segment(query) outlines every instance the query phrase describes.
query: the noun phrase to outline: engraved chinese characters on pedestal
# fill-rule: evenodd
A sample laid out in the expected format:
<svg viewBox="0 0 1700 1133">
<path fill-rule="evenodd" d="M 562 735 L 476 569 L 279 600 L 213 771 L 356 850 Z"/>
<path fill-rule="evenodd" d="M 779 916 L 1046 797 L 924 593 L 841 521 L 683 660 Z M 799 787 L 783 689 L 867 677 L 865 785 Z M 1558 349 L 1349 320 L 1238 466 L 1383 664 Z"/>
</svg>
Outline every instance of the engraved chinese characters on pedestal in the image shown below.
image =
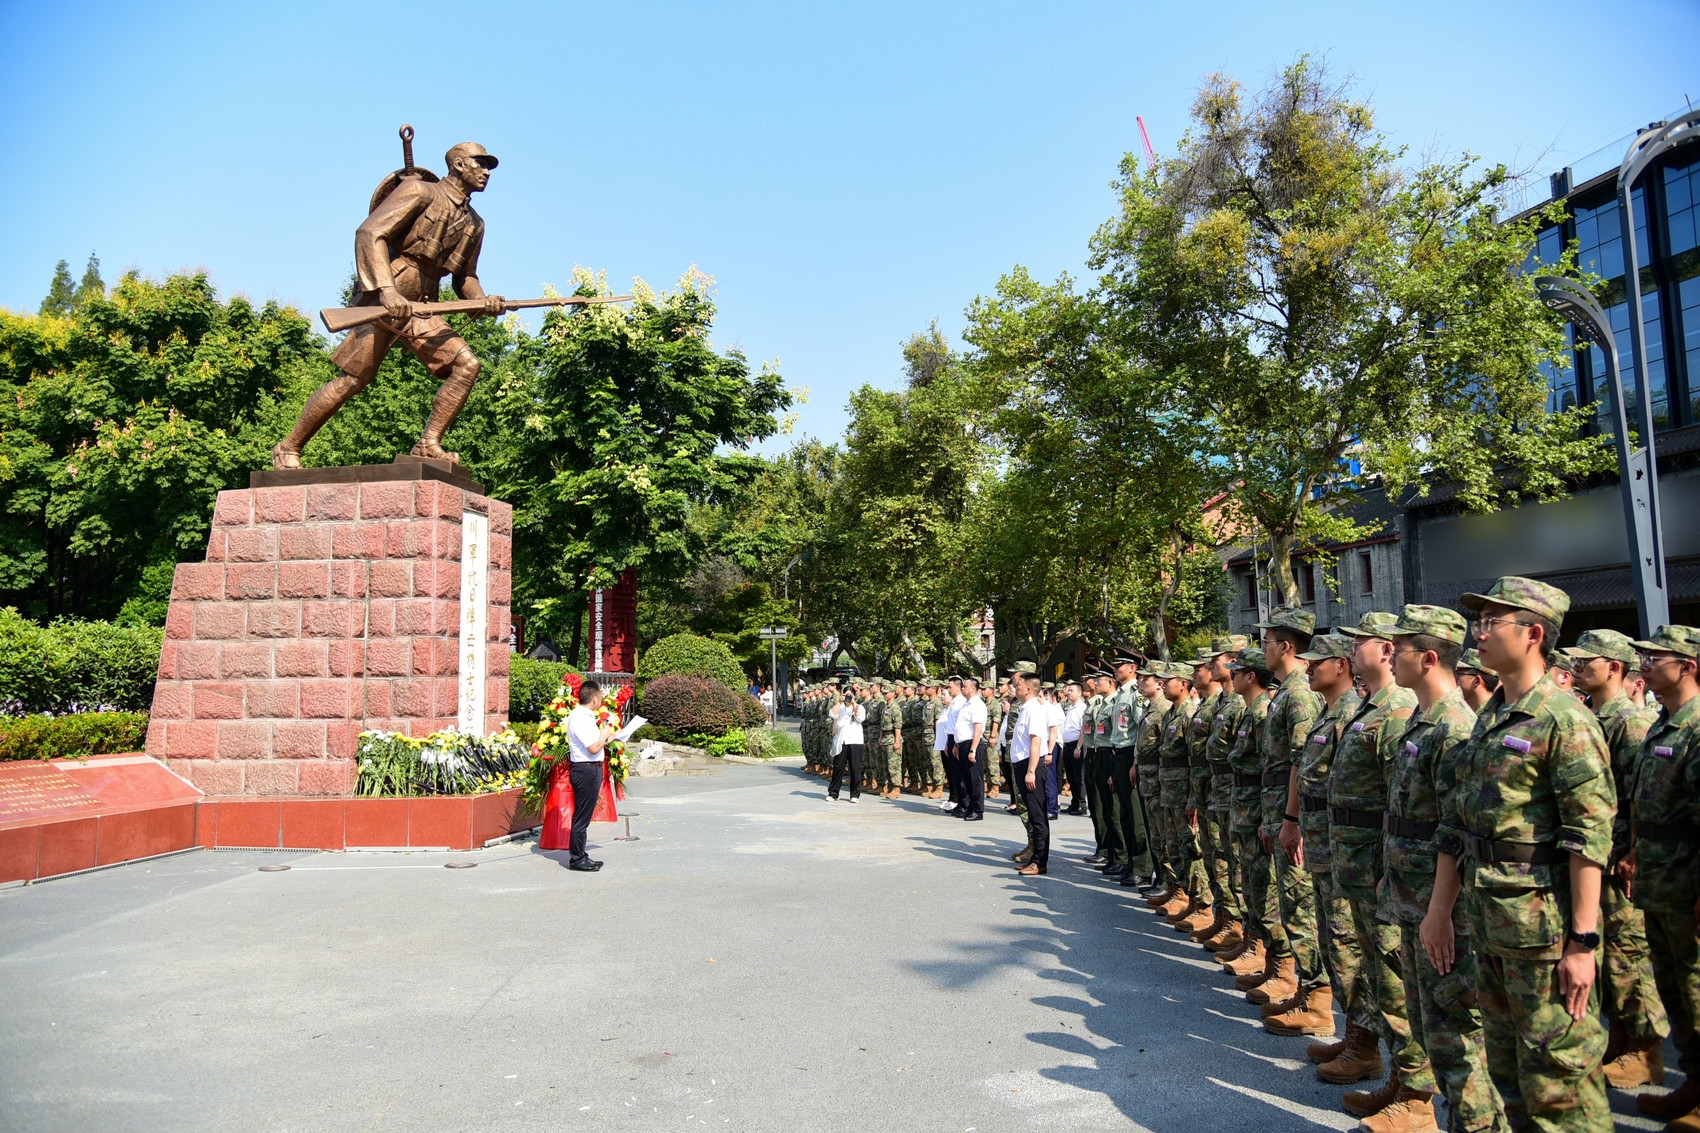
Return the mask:
<svg viewBox="0 0 1700 1133">
<path fill-rule="evenodd" d="M 459 729 L 464 735 L 481 736 L 484 730 L 488 623 L 487 601 L 489 558 L 489 518 L 470 510 L 463 513 L 460 602 L 459 671 Z"/>
</svg>

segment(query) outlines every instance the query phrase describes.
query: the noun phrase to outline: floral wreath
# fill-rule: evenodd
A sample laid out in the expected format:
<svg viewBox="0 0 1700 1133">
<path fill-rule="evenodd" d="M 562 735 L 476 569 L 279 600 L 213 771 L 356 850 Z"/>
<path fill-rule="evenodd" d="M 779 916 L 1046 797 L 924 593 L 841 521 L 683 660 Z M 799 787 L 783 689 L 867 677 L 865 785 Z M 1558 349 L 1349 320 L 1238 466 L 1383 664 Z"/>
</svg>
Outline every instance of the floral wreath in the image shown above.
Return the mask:
<svg viewBox="0 0 1700 1133">
<path fill-rule="evenodd" d="M 585 679 L 578 673 L 568 672 L 552 700 L 540 714 L 540 725 L 536 742 L 531 747 L 532 757 L 524 776 L 524 800 L 541 809 L 556 771 L 569 762 L 566 728 L 567 716 L 580 705 L 579 692 Z M 596 712 L 597 726 L 621 727 L 624 707 L 632 697 L 632 688 L 620 687 L 606 694 Z M 611 780 L 616 785 L 624 783 L 629 769 L 624 741 L 610 738 L 603 751 Z"/>
</svg>

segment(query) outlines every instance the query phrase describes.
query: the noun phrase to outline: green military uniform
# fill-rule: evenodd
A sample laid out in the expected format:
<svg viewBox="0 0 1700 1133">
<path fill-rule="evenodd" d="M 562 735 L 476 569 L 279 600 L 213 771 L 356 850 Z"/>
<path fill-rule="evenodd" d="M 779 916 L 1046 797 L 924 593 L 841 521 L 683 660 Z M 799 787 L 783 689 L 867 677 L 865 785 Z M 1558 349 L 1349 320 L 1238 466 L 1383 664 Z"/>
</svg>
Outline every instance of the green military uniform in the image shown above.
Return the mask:
<svg viewBox="0 0 1700 1133">
<path fill-rule="evenodd" d="M 1629 803 L 1635 862 L 1633 901 L 1643 913 L 1653 971 L 1684 1073 L 1692 1085 L 1700 1075 L 1700 943 L 1696 938 L 1695 902 L 1700 896 L 1700 695 L 1674 708 L 1663 708 L 1649 729 L 1632 771 Z M 1651 640 L 1634 642 L 1641 651 L 1673 654 L 1688 660 L 1700 659 L 1700 628 L 1664 625 Z"/>
<path fill-rule="evenodd" d="M 1227 756 L 1234 774 L 1231 825 L 1241 865 L 1245 936 L 1246 941 L 1260 941 L 1277 960 L 1292 956 L 1291 946 L 1280 919 L 1273 856 L 1262 844 L 1262 813 L 1263 728 L 1273 693 L 1263 688 L 1246 706 Z M 1262 648 L 1245 648 L 1238 652 L 1234 668 L 1264 670 L 1267 662 Z"/>
<path fill-rule="evenodd" d="M 941 757 L 935 746 L 937 723 L 946 706 L 940 702 L 940 698 L 932 693 L 936 691 L 936 686 L 929 686 L 929 693 L 922 702 L 919 754 L 922 761 L 922 775 L 927 791 L 932 792 L 944 787 L 944 772 Z"/>
<path fill-rule="evenodd" d="M 1138 725 L 1135 754 L 1139 803 L 1149 820 L 1148 833 L 1157 881 L 1174 889 L 1182 883 L 1168 849 L 1167 815 L 1161 804 L 1160 753 L 1166 725 L 1173 706 L 1161 689 L 1155 698 L 1147 703 Z M 1166 667 L 1160 662 L 1154 662 L 1144 672 L 1164 678 Z"/>
<path fill-rule="evenodd" d="M 1108 701 L 1101 693 L 1095 692 L 1087 698 L 1083 722 L 1081 744 L 1084 753 L 1083 777 L 1088 813 L 1094 831 L 1095 845 L 1090 861 L 1104 858 L 1106 846 L 1104 802 L 1106 783 L 1103 762 L 1107 732 L 1104 726 L 1104 710 Z M 1094 671 L 1087 675 L 1094 679 L 1101 678 L 1104 674 Z"/>
<path fill-rule="evenodd" d="M 1387 774 L 1406 724 L 1417 703 L 1416 694 L 1389 681 L 1385 687 L 1372 691 L 1350 718 L 1340 740 L 1327 787 L 1330 822 L 1331 860 L 1334 888 L 1348 900 L 1372 1008 L 1379 1008 L 1374 1030 L 1387 1042 L 1393 1065 L 1404 1087 L 1433 1093 L 1437 1088 L 1426 1051 L 1410 1026 L 1400 956 L 1402 928 L 1377 916 L 1377 889 L 1383 875 L 1383 827 L 1387 801 Z M 1391 641 L 1389 633 L 1399 619 L 1392 613 L 1366 613 L 1357 627 L 1341 630 L 1349 638 Z"/>
<path fill-rule="evenodd" d="M 1306 737 L 1299 763 L 1299 825 L 1303 840 L 1304 863 L 1314 889 L 1317 938 L 1324 970 L 1314 983 L 1300 982 L 1300 994 L 1327 981 L 1348 1021 L 1377 1034 L 1375 1003 L 1365 975 L 1349 903 L 1334 883 L 1329 847 L 1328 785 L 1341 735 L 1362 702 L 1355 690 L 1349 688 L 1331 704 L 1325 704 Z M 1309 662 L 1350 656 L 1350 640 L 1334 634 L 1314 637 L 1310 651 L 1299 656 Z"/>
<path fill-rule="evenodd" d="M 902 703 L 898 696 L 898 689 L 893 685 L 887 691 L 887 698 L 883 706 L 881 725 L 881 738 L 888 789 L 894 794 L 900 793 L 903 781 L 902 746 Z"/>
<path fill-rule="evenodd" d="M 1446 1097 L 1459 1133 L 1504 1129 L 1504 1120 L 1486 1069 L 1481 1016 L 1476 1003 L 1477 963 L 1463 919 L 1454 914 L 1455 964 L 1445 976 L 1439 975 L 1420 939 L 1420 925 L 1428 912 L 1436 868 L 1434 838 L 1442 813 L 1436 781 L 1442 765 L 1450 763 L 1473 729 L 1476 716 L 1455 686 L 1426 710 L 1420 708 L 1406 721 L 1388 768 L 1382 883 L 1377 911 L 1379 918 L 1401 928 L 1400 961 L 1412 1037 L 1429 1055 L 1432 1073 Z M 1450 610 L 1428 605 L 1407 605 L 1390 632 L 1399 646 L 1402 638 L 1416 633 L 1461 644 L 1468 630 L 1462 617 Z"/>
<path fill-rule="evenodd" d="M 999 737 L 1003 714 L 1001 699 L 993 695 L 986 699 L 987 717 L 979 758 L 983 764 L 982 774 L 987 795 L 996 793 L 1001 786 L 1001 748 Z"/>
<path fill-rule="evenodd" d="M 1130 679 L 1111 695 L 1106 709 L 1109 725 L 1107 735 L 1110 754 L 1103 762 L 1106 815 L 1106 855 L 1109 859 L 1107 873 L 1128 872 L 1135 876 L 1147 876 L 1154 872 L 1151 831 L 1146 819 L 1148 814 L 1134 788 L 1135 758 L 1139 732 L 1143 724 L 1136 684 Z M 1118 654 L 1118 664 L 1125 663 L 1126 657 Z"/>
<path fill-rule="evenodd" d="M 1285 677 L 1274 691 L 1262 731 L 1262 781 L 1263 831 L 1271 840 L 1278 886 L 1282 921 L 1296 966 L 1299 987 L 1322 987 L 1325 970 L 1319 946 L 1315 887 L 1307 867 L 1292 861 L 1277 841 L 1287 807 L 1289 780 L 1322 707 L 1320 697 L 1310 690 L 1306 670 L 1301 666 Z M 1314 628 L 1314 615 L 1295 606 L 1275 609 L 1269 623 L 1258 623 L 1261 629 L 1282 627 L 1309 634 Z"/>
<path fill-rule="evenodd" d="M 1633 1047 L 1662 1041 L 1669 1033 L 1668 1019 L 1655 984 L 1647 941 L 1644 914 L 1631 902 L 1627 885 L 1614 868 L 1628 854 L 1631 843 L 1631 776 L 1647 733 L 1659 712 L 1636 705 L 1622 693 L 1592 707 L 1611 752 L 1614 785 L 1620 802 L 1613 825 L 1611 865 L 1601 884 L 1601 928 L 1605 944 L 1601 991 L 1605 1014 Z M 1576 645 L 1564 653 L 1577 660 L 1603 657 L 1621 662 L 1625 672 L 1637 668 L 1640 661 L 1634 643 L 1625 635 L 1608 629 L 1585 632 Z"/>
<path fill-rule="evenodd" d="M 1198 860 L 1191 866 L 1200 890 L 1198 906 L 1210 908 L 1213 918 L 1220 916 L 1218 886 L 1211 870 L 1214 846 L 1209 837 L 1209 820 L 1210 769 L 1204 752 L 1222 695 L 1220 688 L 1208 697 L 1199 698 L 1195 684 L 1194 707 L 1186 726 L 1186 756 L 1188 763 L 1187 793 L 1182 812 L 1183 845 L 1190 845 Z M 1190 681 L 1198 668 L 1208 666 L 1211 659 L 1208 649 L 1202 649 L 1188 665 Z"/>
<path fill-rule="evenodd" d="M 1478 993 L 1483 1012 L 1487 1066 L 1513 1129 L 1592 1130 L 1611 1127 L 1601 1063 L 1607 1039 L 1599 1021 L 1597 984 L 1582 1020 L 1572 1020 L 1558 985 L 1558 966 L 1572 922 L 1568 863 L 1573 855 L 1602 868 L 1608 863 L 1616 798 L 1604 736 L 1591 712 L 1545 674 L 1513 704 L 1501 684 L 1479 714 L 1471 736 L 1441 775 L 1445 811 L 1436 841 L 1438 850 L 1459 860 L 1465 918 L 1478 956 Z M 1462 604 L 1475 611 L 1488 602 L 1531 611 L 1560 625 L 1570 601 L 1563 591 L 1533 579 L 1500 578 L 1486 594 L 1465 594 Z"/>
<path fill-rule="evenodd" d="M 1189 682 L 1182 700 L 1171 704 L 1161 726 L 1161 738 L 1157 748 L 1159 768 L 1159 800 L 1161 808 L 1165 856 L 1181 887 L 1198 905 L 1207 904 L 1208 887 L 1204 880 L 1196 835 L 1186 814 L 1191 787 L 1190 737 L 1192 721 L 1199 709 L 1199 700 L 1190 687 L 1191 665 L 1167 662 L 1163 667 L 1167 679 L 1181 679 Z"/>
<path fill-rule="evenodd" d="M 865 775 L 869 789 L 883 795 L 887 789 L 887 768 L 879 750 L 883 730 L 884 701 L 880 693 L 880 681 L 876 678 L 871 684 L 859 690 L 865 714 L 864 725 L 865 749 L 864 761 Z"/>
<path fill-rule="evenodd" d="M 1200 811 L 1201 846 L 1204 852 L 1216 905 L 1227 922 L 1242 920 L 1241 869 L 1232 828 L 1233 773 L 1228 759 L 1246 706 L 1244 700 L 1229 684 L 1224 686 L 1211 716 L 1202 754 L 1208 773 L 1208 792 Z M 1214 638 L 1209 651 L 1211 659 L 1226 653 L 1235 653 L 1249 643 L 1242 634 Z"/>
</svg>

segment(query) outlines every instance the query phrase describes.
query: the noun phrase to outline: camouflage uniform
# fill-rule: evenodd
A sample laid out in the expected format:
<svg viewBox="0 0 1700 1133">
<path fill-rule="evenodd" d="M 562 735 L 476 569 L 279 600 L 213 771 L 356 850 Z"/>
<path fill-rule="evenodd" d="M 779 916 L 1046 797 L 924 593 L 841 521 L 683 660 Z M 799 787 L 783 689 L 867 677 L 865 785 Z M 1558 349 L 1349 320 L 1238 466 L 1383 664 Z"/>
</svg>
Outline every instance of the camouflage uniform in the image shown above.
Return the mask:
<svg viewBox="0 0 1700 1133">
<path fill-rule="evenodd" d="M 987 703 L 987 721 L 979 758 L 983 763 L 983 775 L 986 794 L 995 792 L 1001 787 L 1001 748 L 998 740 L 1003 712 L 1001 701 L 994 694 Z"/>
<path fill-rule="evenodd" d="M 1218 697 L 1201 753 L 1208 773 L 1206 795 L 1200 807 L 1200 830 L 1213 896 L 1224 917 L 1232 921 L 1242 920 L 1240 865 L 1232 828 L 1233 774 L 1228 759 L 1246 706 L 1243 698 L 1226 685 Z M 1247 640 L 1242 635 L 1214 638 L 1210 652 L 1211 657 L 1243 648 Z"/>
<path fill-rule="evenodd" d="M 1441 766 L 1452 761 L 1457 747 L 1469 739 L 1476 717 L 1455 687 L 1425 710 L 1418 709 L 1406 723 L 1389 766 L 1385 828 L 1383 878 L 1377 912 L 1382 921 L 1401 926 L 1400 960 L 1413 1038 L 1429 1054 L 1432 1070 L 1450 1106 L 1458 1133 L 1503 1130 L 1506 1124 L 1486 1069 L 1481 1015 L 1477 1007 L 1477 962 L 1465 923 L 1454 913 L 1455 964 L 1444 977 L 1436 970 L 1420 940 L 1420 924 L 1428 912 L 1436 868 L 1434 837 L 1442 813 L 1436 783 Z M 1393 635 L 1422 634 L 1462 643 L 1467 630 L 1463 619 L 1453 611 L 1431 606 L 1410 605 L 1403 612 Z"/>
<path fill-rule="evenodd" d="M 1600 1022 L 1597 983 L 1583 1020 L 1571 1019 L 1559 990 L 1557 968 L 1571 924 L 1568 857 L 1576 856 L 1604 868 L 1609 858 L 1616 797 L 1604 735 L 1590 712 L 1546 674 L 1514 704 L 1507 704 L 1503 685 L 1491 696 L 1453 762 L 1442 765 L 1439 788 L 1445 804 L 1436 847 L 1459 861 L 1464 914 L 1478 956 L 1478 993 L 1483 1012 L 1487 1065 L 1513 1129 L 1590 1130 L 1611 1128 L 1601 1061 L 1607 1040 Z M 1534 612 L 1560 625 L 1570 602 L 1563 592 L 1539 581 L 1507 576 L 1484 594 L 1465 594 L 1462 604 L 1475 611 L 1488 601 Z"/>
<path fill-rule="evenodd" d="M 927 789 L 931 790 L 943 787 L 945 782 L 943 764 L 939 753 L 934 747 L 937 723 L 945 707 L 937 695 L 927 695 L 922 702 L 919 741 L 919 753 L 923 781 Z"/>
<path fill-rule="evenodd" d="M 921 702 L 914 684 L 910 682 L 906 688 L 906 696 L 903 706 L 903 758 L 906 778 L 912 791 L 919 793 L 924 787 L 923 763 L 918 758 L 919 753 L 921 724 Z"/>
<path fill-rule="evenodd" d="M 1632 890 L 1635 906 L 1643 912 L 1653 969 L 1683 1071 L 1693 1083 L 1700 1069 L 1700 943 L 1696 939 L 1695 905 L 1700 893 L 1700 697 L 1694 697 L 1672 712 L 1662 710 L 1648 732 L 1632 773 L 1630 805 L 1636 865 Z M 1648 652 L 1671 652 L 1693 660 L 1700 654 L 1700 628 L 1666 625 L 1651 640 L 1634 643 Z"/>
<path fill-rule="evenodd" d="M 1172 887 L 1181 883 L 1173 857 L 1168 853 L 1167 812 L 1160 806 L 1159 754 L 1168 718 L 1174 709 L 1169 700 L 1160 692 L 1139 721 L 1136 746 L 1137 780 L 1140 800 L 1133 805 L 1142 805 L 1143 813 L 1149 817 L 1148 835 L 1157 880 Z"/>
<path fill-rule="evenodd" d="M 1201 705 L 1189 686 L 1184 699 L 1172 705 L 1162 724 L 1161 741 L 1158 748 L 1160 802 L 1162 810 L 1165 855 L 1183 890 L 1201 905 L 1208 905 L 1208 891 L 1201 862 L 1197 836 L 1186 814 L 1191 790 L 1191 762 L 1190 755 L 1192 722 Z M 1171 662 L 1163 667 L 1169 677 L 1190 680 L 1191 666 Z"/>
<path fill-rule="evenodd" d="M 1320 713 L 1308 732 L 1299 761 L 1299 824 L 1303 839 L 1304 864 L 1314 889 L 1317 938 L 1325 970 L 1312 982 L 1300 981 L 1300 994 L 1327 981 L 1348 1022 L 1374 1033 L 1378 1033 L 1373 992 L 1363 968 L 1363 956 L 1353 924 L 1350 904 L 1335 882 L 1329 848 L 1328 784 L 1339 742 L 1349 720 L 1362 703 L 1355 690 L 1349 689 Z M 1350 650 L 1350 641 L 1335 634 L 1314 638 L 1311 651 L 1300 656 L 1307 661 L 1346 657 Z"/>
<path fill-rule="evenodd" d="M 1321 699 L 1309 688 L 1307 672 L 1301 666 L 1281 681 L 1272 697 L 1261 735 L 1263 762 L 1262 795 L 1264 834 L 1276 840 L 1286 811 L 1290 773 L 1321 710 Z M 1307 867 L 1293 862 L 1276 842 L 1272 850 L 1278 883 L 1282 922 L 1296 963 L 1296 974 L 1301 987 L 1321 987 L 1324 971 L 1318 940 L 1315 888 Z M 1314 626 L 1314 617 L 1301 609 L 1285 608 L 1274 611 L 1272 623 L 1260 623 L 1260 629 L 1281 626 L 1309 632 L 1307 626 Z"/>
<path fill-rule="evenodd" d="M 881 720 L 881 738 L 887 783 L 892 791 L 900 791 L 903 780 L 902 747 L 902 702 L 897 695 L 897 690 L 893 688 L 889 699 L 884 702 Z"/>
<path fill-rule="evenodd" d="M 864 724 L 865 748 L 865 777 L 873 790 L 882 794 L 887 790 L 887 766 L 879 751 L 880 744 L 884 729 L 884 716 L 885 702 L 880 693 L 880 686 L 877 679 L 872 685 L 861 691 L 865 716 Z"/>
<path fill-rule="evenodd" d="M 1437 1088 L 1426 1051 L 1410 1027 L 1400 955 L 1403 932 L 1400 925 L 1377 917 L 1377 889 L 1383 875 L 1383 842 L 1388 770 L 1417 701 L 1415 693 L 1390 682 L 1373 692 L 1346 721 L 1328 782 L 1330 853 L 1335 891 L 1349 902 L 1371 1006 L 1379 1009 L 1372 1030 L 1385 1040 L 1401 1084 L 1412 1090 L 1434 1092 Z M 1366 613 L 1358 627 L 1341 631 L 1348 637 L 1387 640 L 1398 619 L 1393 613 Z"/>
<path fill-rule="evenodd" d="M 1210 802 L 1212 786 L 1212 775 L 1206 752 L 1211 734 L 1218 724 L 1217 719 L 1224 693 L 1219 689 L 1209 697 L 1199 701 L 1189 723 L 1187 742 L 1189 769 L 1189 785 L 1186 807 L 1195 814 L 1196 826 L 1190 839 L 1198 854 L 1197 871 L 1201 885 L 1201 895 L 1218 916 L 1227 913 L 1225 875 L 1219 878 L 1216 871 L 1219 864 L 1225 870 L 1225 858 L 1218 851 L 1217 833 L 1212 830 Z M 1208 666 L 1211 661 L 1209 649 L 1201 650 L 1192 667 Z"/>
<path fill-rule="evenodd" d="M 1264 849 L 1259 832 L 1262 820 L 1262 729 L 1272 694 L 1263 689 L 1245 706 L 1227 756 L 1233 775 L 1231 828 L 1241 868 L 1241 890 L 1243 898 L 1243 918 L 1246 940 L 1261 940 L 1278 960 L 1291 955 L 1291 947 L 1279 919 L 1278 903 L 1274 897 L 1275 878 L 1272 855 Z M 1266 663 L 1262 649 L 1248 648 L 1239 651 L 1235 667 L 1262 669 Z"/>
<path fill-rule="evenodd" d="M 1644 914 L 1632 904 L 1624 881 L 1616 875 L 1615 866 L 1628 854 L 1631 842 L 1630 778 L 1649 728 L 1658 715 L 1657 710 L 1639 708 L 1622 692 L 1593 708 L 1611 753 L 1614 783 L 1620 803 L 1613 826 L 1611 865 L 1601 884 L 1601 929 L 1604 939 L 1604 962 L 1601 973 L 1603 1006 L 1607 1016 L 1633 1044 L 1642 1045 L 1665 1038 L 1671 1030 L 1654 979 L 1647 940 Z M 1626 672 L 1639 664 L 1634 645 L 1627 636 L 1608 630 L 1587 632 L 1566 654 L 1576 659 L 1602 657 L 1622 663 Z"/>
</svg>

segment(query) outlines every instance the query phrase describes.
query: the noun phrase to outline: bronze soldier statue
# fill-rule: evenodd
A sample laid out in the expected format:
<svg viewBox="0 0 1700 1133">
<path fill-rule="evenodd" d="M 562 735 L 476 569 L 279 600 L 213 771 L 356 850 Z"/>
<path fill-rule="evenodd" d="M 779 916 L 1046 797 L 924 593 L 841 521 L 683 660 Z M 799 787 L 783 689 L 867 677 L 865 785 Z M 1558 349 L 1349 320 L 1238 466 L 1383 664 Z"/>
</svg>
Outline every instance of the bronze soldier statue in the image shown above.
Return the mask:
<svg viewBox="0 0 1700 1133">
<path fill-rule="evenodd" d="M 471 194 L 484 190 L 498 160 L 477 143 L 463 142 L 447 150 L 448 175 L 441 180 L 411 165 L 411 128 L 402 131 L 407 167 L 388 178 L 375 195 L 371 213 L 355 233 L 355 257 L 358 285 L 355 306 L 383 307 L 384 317 L 351 329 L 333 357 L 341 372 L 310 396 L 291 434 L 273 448 L 274 468 L 299 468 L 302 447 L 345 402 L 371 383 L 390 347 L 399 339 L 442 383 L 413 456 L 458 463 L 458 454 L 443 450 L 441 439 L 467 401 L 481 366 L 470 347 L 439 314 L 416 310 L 416 305 L 435 303 L 445 274 L 462 300 L 483 301 L 475 314 L 494 317 L 507 309 L 502 296 L 486 296 L 476 272 L 485 224 L 470 203 Z"/>
</svg>

